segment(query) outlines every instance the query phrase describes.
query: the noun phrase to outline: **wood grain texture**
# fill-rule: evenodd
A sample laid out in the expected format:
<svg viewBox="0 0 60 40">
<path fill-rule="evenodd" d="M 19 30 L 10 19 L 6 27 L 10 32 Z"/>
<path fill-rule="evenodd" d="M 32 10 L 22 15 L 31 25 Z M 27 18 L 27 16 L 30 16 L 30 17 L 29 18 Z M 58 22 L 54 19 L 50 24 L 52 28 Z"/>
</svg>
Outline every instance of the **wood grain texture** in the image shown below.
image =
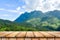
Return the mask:
<svg viewBox="0 0 60 40">
<path fill-rule="evenodd" d="M 26 37 L 26 32 L 20 32 L 20 33 L 15 36 L 17 37 Z"/>
<path fill-rule="evenodd" d="M 44 35 L 43 35 L 39 32 L 34 32 L 34 36 L 37 37 L 44 37 Z"/>
<path fill-rule="evenodd" d="M 54 37 L 54 36 L 46 32 L 39 32 L 41 33 L 46 37 Z"/>
<path fill-rule="evenodd" d="M 54 40 L 54 38 L 46 38 L 49 40 Z"/>
<path fill-rule="evenodd" d="M 55 36 L 56 37 L 60 37 L 60 32 L 47 32 L 50 34 Z"/>
<path fill-rule="evenodd" d="M 0 35 L 6 33 L 4 32 L 0 32 Z"/>
<path fill-rule="evenodd" d="M 25 40 L 31 40 L 31 38 L 25 38 Z"/>
<path fill-rule="evenodd" d="M 46 31 L 48 32 L 40 31 L 21 31 L 17 32 L 0 32 L 0 40 L 60 40 L 60 32 L 56 31 L 58 32 L 53 31 L 51 32 Z"/>
<path fill-rule="evenodd" d="M 16 37 L 16 35 L 20 32 L 12 32 L 12 33 L 6 36 L 7 37 Z"/>
<path fill-rule="evenodd" d="M 31 32 L 27 32 L 26 37 L 34 37 L 34 36 L 33 32 L 29 31 Z"/>
<path fill-rule="evenodd" d="M 4 37 L 12 32 L 5 32 L 1 34 L 0 33 L 0 37 Z"/>
</svg>

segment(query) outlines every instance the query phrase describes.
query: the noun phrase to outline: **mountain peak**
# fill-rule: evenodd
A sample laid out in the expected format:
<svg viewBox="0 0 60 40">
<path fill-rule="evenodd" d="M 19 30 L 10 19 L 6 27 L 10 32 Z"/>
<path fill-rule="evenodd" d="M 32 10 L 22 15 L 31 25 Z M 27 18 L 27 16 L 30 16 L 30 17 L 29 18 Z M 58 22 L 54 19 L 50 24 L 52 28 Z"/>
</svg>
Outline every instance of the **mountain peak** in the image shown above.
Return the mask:
<svg viewBox="0 0 60 40">
<path fill-rule="evenodd" d="M 15 21 L 18 22 L 23 22 L 32 18 L 35 18 L 40 17 L 38 18 L 42 17 L 43 13 L 40 11 L 34 11 L 30 12 L 25 12 L 25 13 L 20 15 Z"/>
<path fill-rule="evenodd" d="M 36 11 L 26 12 L 25 13 L 20 15 L 15 21 L 16 22 L 20 22 L 18 23 L 22 22 L 26 22 L 26 21 L 34 18 L 38 18 L 47 17 L 45 18 L 52 17 L 56 17 L 60 19 L 60 11 L 57 10 L 51 11 L 44 13 L 40 11 L 38 11 L 34 10 Z"/>
</svg>

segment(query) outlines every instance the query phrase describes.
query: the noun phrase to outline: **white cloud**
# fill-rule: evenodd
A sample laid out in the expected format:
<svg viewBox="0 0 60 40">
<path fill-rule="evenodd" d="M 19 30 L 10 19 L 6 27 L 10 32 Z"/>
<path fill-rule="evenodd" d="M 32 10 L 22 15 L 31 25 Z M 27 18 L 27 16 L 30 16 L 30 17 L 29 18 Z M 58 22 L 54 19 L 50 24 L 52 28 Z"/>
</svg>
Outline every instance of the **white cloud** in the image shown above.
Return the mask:
<svg viewBox="0 0 60 40">
<path fill-rule="evenodd" d="M 6 9 L 4 8 L 0 8 L 0 11 L 4 11 L 8 12 L 17 13 L 21 15 L 21 14 L 25 12 L 26 11 L 22 11 L 22 10 L 19 5 L 15 10 Z"/>
<path fill-rule="evenodd" d="M 54 10 L 60 10 L 60 0 L 25 0 L 21 1 L 25 3 L 26 4 L 22 6 L 18 6 L 15 10 L 11 10 L 2 8 L 0 8 L 0 10 L 11 12 L 21 13 L 20 14 L 23 12 L 28 11 L 29 12 L 33 10 L 39 10 L 44 12 Z M 6 4 L 7 6 L 11 6 L 12 5 Z"/>
<path fill-rule="evenodd" d="M 0 11 L 4 11 L 13 12 L 18 12 L 16 10 L 12 10 L 1 8 L 0 7 Z"/>
<path fill-rule="evenodd" d="M 19 7 L 17 7 L 16 10 L 18 11 L 22 8 Z"/>
<path fill-rule="evenodd" d="M 6 9 L 0 8 L 0 12 L 1 10 L 5 10 Z"/>
<path fill-rule="evenodd" d="M 22 8 L 24 8 L 25 11 L 29 11 L 36 10 L 40 10 L 44 12 L 54 10 L 60 10 L 60 0 L 25 0 L 23 1 L 27 4 L 25 5 L 23 5 Z"/>
<path fill-rule="evenodd" d="M 15 12 L 16 13 L 18 11 L 14 10 L 4 10 L 10 12 Z"/>
<path fill-rule="evenodd" d="M 12 15 L 4 14 L 2 15 L 0 15 L 0 17 L 8 17 Z"/>
<path fill-rule="evenodd" d="M 8 17 L 10 17 L 13 15 L 5 14 L 0 14 L 0 19 L 9 20 L 13 21 L 14 20 Z"/>
</svg>

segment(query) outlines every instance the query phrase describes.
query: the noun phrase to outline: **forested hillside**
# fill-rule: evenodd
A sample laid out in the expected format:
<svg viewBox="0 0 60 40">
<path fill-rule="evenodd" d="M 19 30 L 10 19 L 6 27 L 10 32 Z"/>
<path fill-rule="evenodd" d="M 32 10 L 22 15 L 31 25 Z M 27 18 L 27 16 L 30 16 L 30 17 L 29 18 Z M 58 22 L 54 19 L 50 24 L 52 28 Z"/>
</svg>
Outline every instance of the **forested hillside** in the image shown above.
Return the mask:
<svg viewBox="0 0 60 40">
<path fill-rule="evenodd" d="M 34 30 L 32 31 L 36 30 L 38 30 L 32 27 L 29 27 L 29 25 L 24 24 L 20 24 L 13 22 L 6 20 L 4 20 L 0 19 L 0 31 L 28 31 L 32 30 L 30 31 Z M 27 25 L 28 27 L 26 27 Z"/>
<path fill-rule="evenodd" d="M 60 11 L 56 10 L 55 11 L 51 11 L 49 12 L 43 13 L 40 11 L 35 11 L 29 12 L 31 13 L 25 12 L 25 13 L 20 15 L 15 21 L 11 21 L 5 20 L 0 19 L 0 31 L 60 31 Z"/>
</svg>

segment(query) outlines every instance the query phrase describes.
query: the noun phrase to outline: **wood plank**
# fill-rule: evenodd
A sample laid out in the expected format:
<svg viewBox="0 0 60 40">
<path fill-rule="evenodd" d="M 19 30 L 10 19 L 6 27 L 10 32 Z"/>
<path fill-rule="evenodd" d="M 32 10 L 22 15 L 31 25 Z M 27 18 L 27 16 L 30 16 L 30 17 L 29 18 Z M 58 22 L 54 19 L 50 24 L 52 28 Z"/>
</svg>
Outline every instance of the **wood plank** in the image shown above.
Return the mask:
<svg viewBox="0 0 60 40">
<path fill-rule="evenodd" d="M 12 33 L 6 36 L 7 37 L 16 37 L 16 35 L 20 32 L 12 32 Z"/>
<path fill-rule="evenodd" d="M 39 38 L 32 38 L 32 40 L 39 40 Z"/>
<path fill-rule="evenodd" d="M 49 31 L 46 33 L 56 33 L 60 34 L 60 32 L 56 31 L 50 32 Z"/>
<path fill-rule="evenodd" d="M 54 36 L 46 32 L 39 32 L 41 33 L 46 37 L 54 37 Z"/>
<path fill-rule="evenodd" d="M 0 40 L 39 40 L 40 39 L 40 40 L 60 40 L 60 32 L 44 32 L 44 31 L 42 31 L 40 32 L 40 31 L 36 31 L 34 32 L 34 31 L 27 31 L 27 33 L 25 31 L 24 32 L 22 31 L 22 32 L 20 31 L 20 32 L 0 32 Z M 5 36 L 10 38 L 4 38 Z M 3 37 L 2 39 L 1 37 Z M 44 37 L 46 37 L 45 39 Z M 39 37 L 37 38 L 37 37 Z M 11 38 L 10 37 L 11 37 Z M 15 38 L 14 38 L 15 37 Z M 17 37 L 18 37 L 18 38 Z M 30 38 L 31 37 L 31 38 Z M 55 39 L 54 39 L 55 38 Z"/>
<path fill-rule="evenodd" d="M 57 32 L 53 33 L 55 32 L 47 32 L 50 34 L 55 36 L 56 37 L 60 37 L 60 33 L 55 33 Z"/>
<path fill-rule="evenodd" d="M 8 40 L 8 38 L 2 38 L 2 40 Z"/>
<path fill-rule="evenodd" d="M 17 40 L 24 40 L 24 38 L 17 38 Z"/>
<path fill-rule="evenodd" d="M 32 31 L 28 32 L 27 31 L 26 37 L 34 37 L 34 35 Z"/>
<path fill-rule="evenodd" d="M 16 40 L 16 38 L 10 38 L 7 40 Z"/>
<path fill-rule="evenodd" d="M 0 35 L 6 33 L 4 32 L 0 32 Z"/>
<path fill-rule="evenodd" d="M 60 40 L 60 38 L 55 38 L 55 40 Z"/>
<path fill-rule="evenodd" d="M 54 38 L 46 38 L 49 40 L 54 40 Z"/>
<path fill-rule="evenodd" d="M 17 37 L 26 37 L 26 32 L 21 32 L 17 35 L 15 36 Z"/>
<path fill-rule="evenodd" d="M 47 38 L 40 38 L 40 40 L 47 40 Z"/>
<path fill-rule="evenodd" d="M 31 40 L 31 38 L 25 38 L 25 40 Z"/>
<path fill-rule="evenodd" d="M 4 37 L 12 32 L 6 32 L 1 34 L 0 33 L 0 37 Z"/>
<path fill-rule="evenodd" d="M 2 40 L 2 38 L 0 38 L 0 40 Z"/>
<path fill-rule="evenodd" d="M 38 32 L 34 32 L 35 37 L 44 37 L 44 35 L 42 35 L 42 34 Z"/>
</svg>

